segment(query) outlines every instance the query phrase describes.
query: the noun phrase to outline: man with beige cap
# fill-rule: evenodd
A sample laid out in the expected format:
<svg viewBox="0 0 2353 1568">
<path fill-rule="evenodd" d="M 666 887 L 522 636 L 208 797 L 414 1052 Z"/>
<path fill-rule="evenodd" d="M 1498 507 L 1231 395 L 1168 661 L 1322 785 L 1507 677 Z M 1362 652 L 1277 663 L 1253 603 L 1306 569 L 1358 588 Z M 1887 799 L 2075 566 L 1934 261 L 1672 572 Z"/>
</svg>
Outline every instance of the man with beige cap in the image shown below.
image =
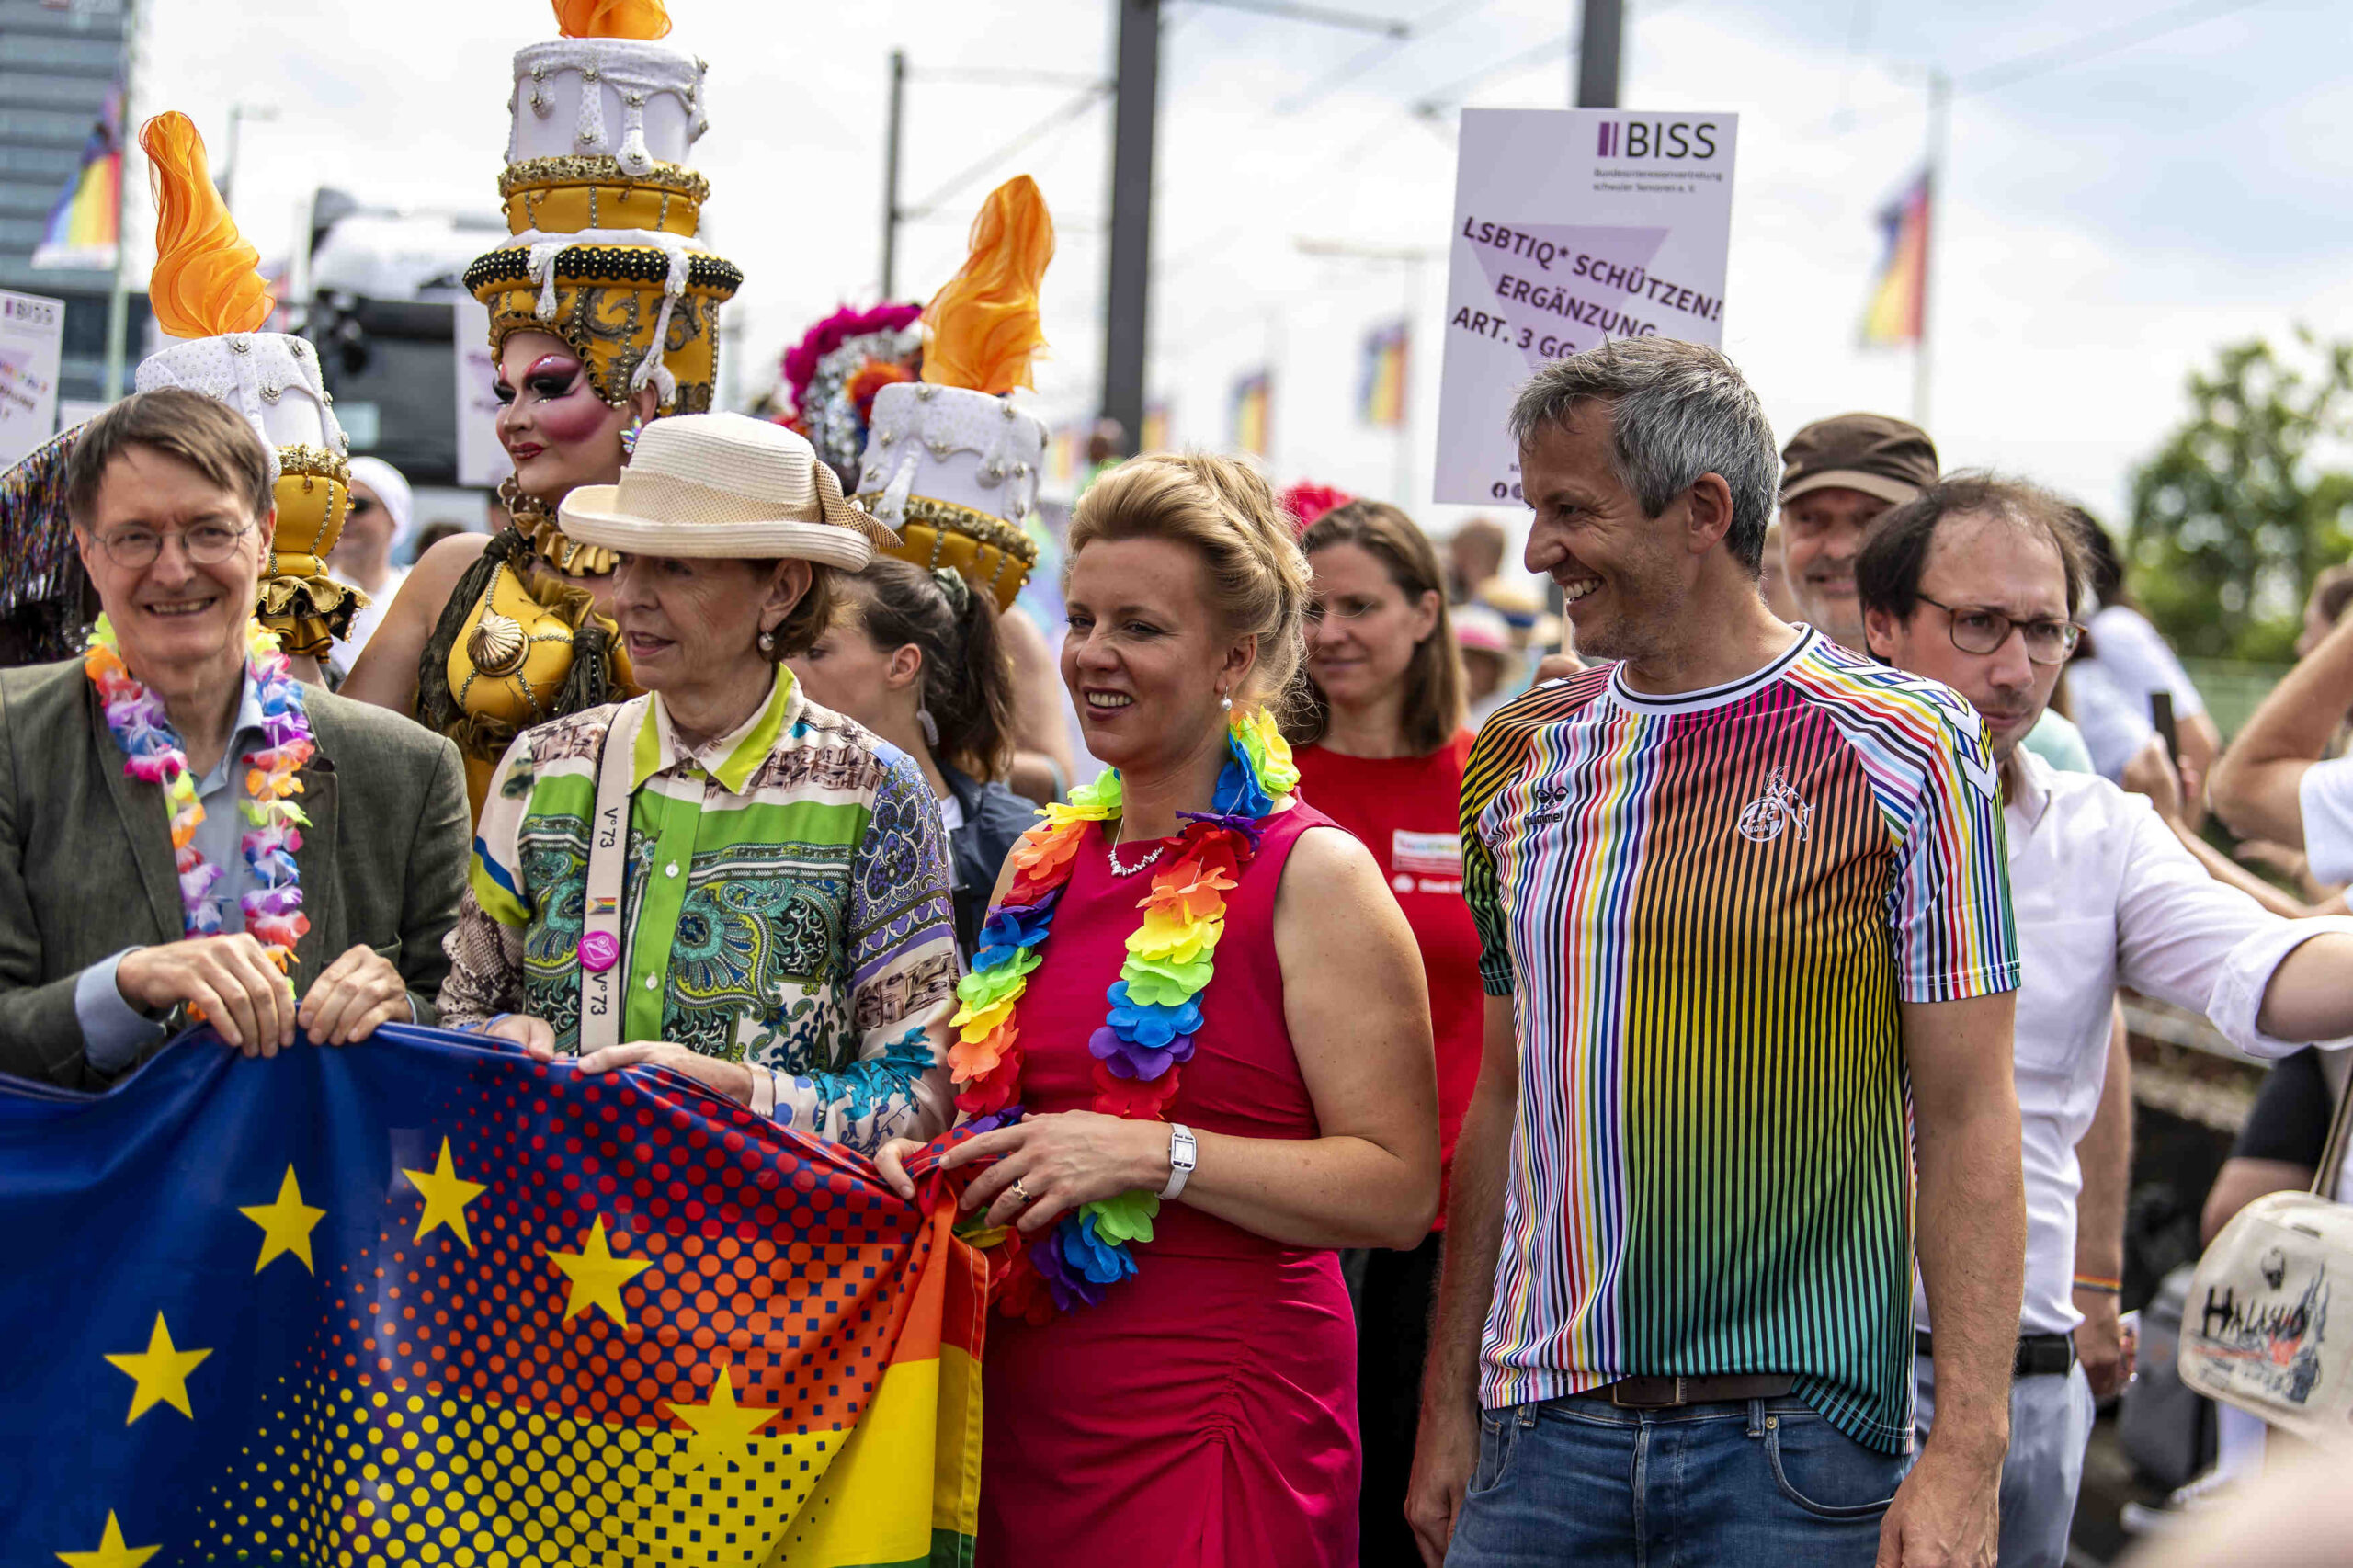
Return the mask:
<svg viewBox="0 0 2353 1568">
<path fill-rule="evenodd" d="M 525 732 L 501 760 L 482 816 L 440 1004 L 445 1022 L 487 1028 L 545 1060 L 574 1056 L 585 1073 L 651 1062 L 691 1076 L 779 1121 L 869 1153 L 887 1138 L 934 1136 L 950 1119 L 945 1028 L 959 971 L 950 918 L 947 840 L 925 779 L 911 758 L 855 722 L 807 699 L 785 665 L 828 625 L 833 570 L 857 570 L 891 533 L 843 497 L 836 476 L 801 437 L 774 424 L 723 414 L 676 415 L 649 424 L 618 484 L 577 486 L 562 500 L 558 522 L 568 537 L 620 552 L 610 606 L 644 696 L 559 719 Z"/>
<path fill-rule="evenodd" d="M 1938 478 L 1938 455 L 1926 432 L 1909 423 L 1879 415 L 1849 414 L 1814 422 L 1799 430 L 1784 448 L 1779 506 L 1787 584 L 1806 620 L 1824 635 L 1856 653 L 1869 651 L 1852 568 L 1870 526 L 1881 514 L 1917 496 Z"/>
</svg>

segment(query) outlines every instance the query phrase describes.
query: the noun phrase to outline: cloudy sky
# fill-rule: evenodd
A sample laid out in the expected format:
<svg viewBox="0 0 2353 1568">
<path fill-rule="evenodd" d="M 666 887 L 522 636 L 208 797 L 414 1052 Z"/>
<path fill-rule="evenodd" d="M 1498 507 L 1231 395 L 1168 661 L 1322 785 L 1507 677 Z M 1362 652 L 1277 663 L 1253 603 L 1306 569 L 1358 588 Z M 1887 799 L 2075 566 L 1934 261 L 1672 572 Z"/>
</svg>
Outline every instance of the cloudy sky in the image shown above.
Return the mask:
<svg viewBox="0 0 2353 1568">
<path fill-rule="evenodd" d="M 2131 471 L 2183 408 L 2183 375 L 2227 339 L 2342 323 L 2353 302 L 2353 140 L 2347 12 L 2336 0 L 1630 0 L 1624 101 L 1637 109 L 1741 115 L 1724 345 L 1761 392 L 1778 431 L 1850 407 L 1909 412 L 1908 356 L 1857 349 L 1854 326 L 1880 252 L 1873 214 L 1917 167 L 1925 140 L 1925 74 L 1938 67 L 1957 81 L 1938 248 L 1932 429 L 1948 463 L 2024 471 L 2120 513 Z M 1183 444 L 1223 445 L 1233 378 L 1271 366 L 1275 472 L 1427 503 L 1458 108 L 1566 103 L 1574 0 L 1324 0 L 1416 24 L 1404 42 L 1221 6 L 1169 0 L 1163 62 L 1152 383 Z M 877 291 L 888 52 L 904 47 L 913 65 L 903 200 L 938 206 L 904 231 L 900 291 L 925 296 L 960 264 L 969 215 L 992 183 L 1023 170 L 1038 177 L 1060 222 L 1036 405 L 1051 421 L 1083 419 L 1098 393 L 1108 107 L 1074 102 L 1110 65 L 1110 6 L 1102 0 L 871 0 L 846 6 L 773 0 L 674 0 L 675 43 L 709 58 L 712 127 L 696 152 L 714 187 L 705 235 L 743 267 L 741 387 L 753 392 L 810 320 Z M 233 100 L 275 105 L 276 121 L 246 127 L 237 215 L 265 255 L 282 252 L 303 191 L 325 182 L 387 206 L 492 211 L 513 49 L 553 34 L 544 6 L 462 0 L 320 6 L 316 0 L 150 0 L 138 110 L 183 108 L 217 144 Z M 1356 423 L 1359 338 L 1411 300 L 1416 336 L 1408 440 Z M 1304 254 L 1300 242 L 1431 256 L 1428 265 Z M 1025 152 L 995 163 L 987 155 L 1037 128 Z M 1441 530 L 1458 512 L 1414 506 Z"/>
</svg>

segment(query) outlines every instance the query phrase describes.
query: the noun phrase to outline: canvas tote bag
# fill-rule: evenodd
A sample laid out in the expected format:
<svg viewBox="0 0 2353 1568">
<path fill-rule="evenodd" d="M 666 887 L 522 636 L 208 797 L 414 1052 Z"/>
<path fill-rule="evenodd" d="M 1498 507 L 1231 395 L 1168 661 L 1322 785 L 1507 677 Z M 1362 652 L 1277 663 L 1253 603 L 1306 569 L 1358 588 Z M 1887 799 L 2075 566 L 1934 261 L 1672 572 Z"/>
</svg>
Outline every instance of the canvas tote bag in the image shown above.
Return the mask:
<svg viewBox="0 0 2353 1568">
<path fill-rule="evenodd" d="M 2336 1191 L 2353 1121 L 2353 1086 L 2339 1090 L 2329 1134 L 2310 1191 L 2275 1192 L 2256 1199 L 2233 1218 L 2200 1258 L 2183 1310 L 2177 1365 L 2184 1383 L 2215 1400 L 2249 1411 L 2274 1426 L 2313 1441 L 2353 1442 L 2353 1207 L 2325 1194 Z"/>
</svg>

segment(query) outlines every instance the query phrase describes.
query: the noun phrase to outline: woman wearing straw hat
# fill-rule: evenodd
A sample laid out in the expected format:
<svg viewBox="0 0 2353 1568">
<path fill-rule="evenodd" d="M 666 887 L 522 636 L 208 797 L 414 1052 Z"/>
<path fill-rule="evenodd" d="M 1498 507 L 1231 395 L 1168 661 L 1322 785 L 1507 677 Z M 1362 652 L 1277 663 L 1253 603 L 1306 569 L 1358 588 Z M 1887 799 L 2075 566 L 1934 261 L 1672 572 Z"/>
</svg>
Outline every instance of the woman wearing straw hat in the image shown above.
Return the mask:
<svg viewBox="0 0 2353 1568">
<path fill-rule="evenodd" d="M 802 695 L 786 665 L 829 621 L 833 571 L 860 568 L 887 532 L 850 504 L 806 440 L 779 426 L 726 414 L 674 416 L 649 425 L 619 483 L 573 489 L 559 512 L 567 536 L 620 552 L 610 607 L 644 696 L 548 722 L 519 736 L 499 765 L 483 816 L 441 1002 L 445 1021 L 485 1027 L 544 1059 L 574 1054 L 588 1073 L 648 1062 L 678 1070 L 779 1121 L 869 1153 L 889 1136 L 930 1137 L 949 1119 L 944 1024 L 957 978 L 945 840 L 923 776 L 906 755 Z"/>
</svg>

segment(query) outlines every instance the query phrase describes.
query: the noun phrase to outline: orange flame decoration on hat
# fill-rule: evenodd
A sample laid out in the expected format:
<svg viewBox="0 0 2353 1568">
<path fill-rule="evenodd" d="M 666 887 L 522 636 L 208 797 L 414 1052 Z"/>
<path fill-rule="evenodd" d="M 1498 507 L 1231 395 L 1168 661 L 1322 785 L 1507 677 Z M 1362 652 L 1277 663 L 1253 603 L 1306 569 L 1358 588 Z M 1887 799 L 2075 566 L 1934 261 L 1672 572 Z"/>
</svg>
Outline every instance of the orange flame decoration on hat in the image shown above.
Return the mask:
<svg viewBox="0 0 2353 1568">
<path fill-rule="evenodd" d="M 553 6 L 563 38 L 615 39 L 650 41 L 665 38 L 673 28 L 663 0 L 553 0 Z"/>
<path fill-rule="evenodd" d="M 1034 180 L 1024 174 L 1006 183 L 989 195 L 972 226 L 967 264 L 932 300 L 923 313 L 929 332 L 922 376 L 926 382 L 1002 395 L 1017 387 L 1031 388 L 1030 361 L 1044 345 L 1039 306 L 1039 288 L 1055 248 L 1051 219 Z"/>
<path fill-rule="evenodd" d="M 259 253 L 244 240 L 210 176 L 204 144 L 189 118 L 173 110 L 148 120 L 141 131 L 140 144 L 150 159 L 152 188 L 158 211 L 157 256 L 150 284 L 152 312 L 165 331 L 175 337 L 191 339 L 257 331 L 267 321 L 275 303 L 258 270 Z"/>
</svg>

